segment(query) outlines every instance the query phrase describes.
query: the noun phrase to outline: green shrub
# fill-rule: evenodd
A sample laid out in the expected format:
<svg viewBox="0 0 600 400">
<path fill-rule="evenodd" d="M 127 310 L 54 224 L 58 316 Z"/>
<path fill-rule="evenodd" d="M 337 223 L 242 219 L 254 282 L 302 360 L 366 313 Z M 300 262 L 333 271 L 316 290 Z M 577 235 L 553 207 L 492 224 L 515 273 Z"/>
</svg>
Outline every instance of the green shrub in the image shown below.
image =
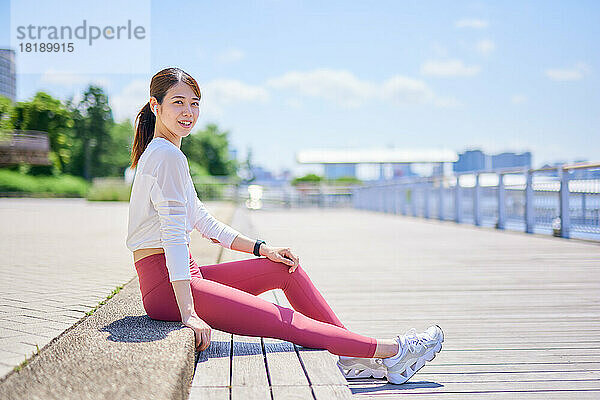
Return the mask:
<svg viewBox="0 0 600 400">
<path fill-rule="evenodd" d="M 90 184 L 82 178 L 70 175 L 50 176 L 33 176 L 6 169 L 0 169 L 0 192 L 11 193 L 26 193 L 38 197 L 58 197 L 62 196 L 73 197 L 85 197 Z"/>
<path fill-rule="evenodd" d="M 132 189 L 132 185 L 125 182 L 124 179 L 118 178 L 95 178 L 92 185 L 87 195 L 87 200 L 92 201 L 129 201 Z"/>
<path fill-rule="evenodd" d="M 198 196 L 202 201 L 215 200 L 222 200 L 224 195 L 224 185 L 220 183 L 208 182 L 201 182 L 203 183 L 194 182 L 194 186 L 196 190 Z"/>
</svg>

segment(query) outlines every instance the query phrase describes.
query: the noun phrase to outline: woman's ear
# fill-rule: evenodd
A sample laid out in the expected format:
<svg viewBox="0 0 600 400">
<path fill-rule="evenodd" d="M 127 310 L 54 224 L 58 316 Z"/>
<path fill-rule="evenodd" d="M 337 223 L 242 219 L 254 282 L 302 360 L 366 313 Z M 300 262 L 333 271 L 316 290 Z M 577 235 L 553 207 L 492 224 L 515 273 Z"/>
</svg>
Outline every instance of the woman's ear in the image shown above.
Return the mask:
<svg viewBox="0 0 600 400">
<path fill-rule="evenodd" d="M 151 97 L 149 102 L 151 111 L 153 112 L 155 116 L 157 116 L 158 110 L 158 102 L 155 97 Z"/>
</svg>

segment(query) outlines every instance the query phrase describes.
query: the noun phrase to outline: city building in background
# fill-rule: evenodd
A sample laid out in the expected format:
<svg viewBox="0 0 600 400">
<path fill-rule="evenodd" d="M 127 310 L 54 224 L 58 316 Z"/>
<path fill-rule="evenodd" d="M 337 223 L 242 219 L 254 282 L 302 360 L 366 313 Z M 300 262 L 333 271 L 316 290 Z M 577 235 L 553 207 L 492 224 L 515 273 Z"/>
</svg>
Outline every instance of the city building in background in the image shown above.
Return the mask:
<svg viewBox="0 0 600 400">
<path fill-rule="evenodd" d="M 0 95 L 4 96 L 10 99 L 14 102 L 16 99 L 16 78 L 15 55 L 15 51 L 10 49 L 0 49 Z"/>
<path fill-rule="evenodd" d="M 468 150 L 458 155 L 458 161 L 454 162 L 453 169 L 454 172 L 466 172 L 486 170 L 502 168 L 519 167 L 524 167 L 531 168 L 532 163 L 531 161 L 532 157 L 531 152 L 526 152 L 519 154 L 507 152 L 494 155 L 489 155 L 480 150 Z"/>
<path fill-rule="evenodd" d="M 492 169 L 504 168 L 513 167 L 524 167 L 531 168 L 532 164 L 531 159 L 532 157 L 531 152 L 525 152 L 521 154 L 511 153 L 502 153 L 495 155 L 491 155 L 492 161 Z"/>
<path fill-rule="evenodd" d="M 416 164 L 432 166 L 434 172 L 443 172 L 445 163 L 454 163 L 458 158 L 457 153 L 451 150 L 441 149 L 422 149 L 416 150 L 391 148 L 389 149 L 346 149 L 342 150 L 326 149 L 303 150 L 296 153 L 296 161 L 300 164 L 315 164 L 323 166 L 326 179 L 336 179 L 344 176 L 358 178 L 357 173 L 358 167 L 366 164 L 378 166 L 379 170 L 375 180 L 384 180 L 390 177 L 386 172 L 389 166 L 392 170 L 391 179 L 395 178 L 418 175 L 410 168 Z"/>
</svg>

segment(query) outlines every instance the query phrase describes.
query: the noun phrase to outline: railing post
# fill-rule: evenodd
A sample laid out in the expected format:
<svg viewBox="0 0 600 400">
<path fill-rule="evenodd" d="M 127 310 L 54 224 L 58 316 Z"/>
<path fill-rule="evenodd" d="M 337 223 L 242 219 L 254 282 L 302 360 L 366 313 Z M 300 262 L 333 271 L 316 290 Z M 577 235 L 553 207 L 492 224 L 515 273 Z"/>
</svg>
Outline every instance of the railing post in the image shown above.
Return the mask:
<svg viewBox="0 0 600 400">
<path fill-rule="evenodd" d="M 391 214 L 395 213 L 394 212 L 395 207 L 394 202 L 395 202 L 393 185 L 391 183 L 386 185 L 386 204 L 387 212 Z"/>
<path fill-rule="evenodd" d="M 417 183 L 413 183 L 412 185 L 411 183 L 411 201 L 412 211 L 412 215 L 416 217 L 417 215 L 416 196 L 416 189 L 418 186 L 418 184 Z"/>
<path fill-rule="evenodd" d="M 581 216 L 581 220 L 580 224 L 582 225 L 586 225 L 586 194 L 587 193 L 583 192 L 581 194 L 581 209 L 582 207 Z"/>
<path fill-rule="evenodd" d="M 403 183 L 401 192 L 402 194 L 401 199 L 402 197 L 402 213 L 405 217 L 408 213 L 408 203 L 407 198 L 408 188 L 407 190 L 408 184 L 404 184 Z"/>
<path fill-rule="evenodd" d="M 424 218 L 430 218 L 430 206 L 429 197 L 430 192 L 429 187 L 430 183 L 429 179 L 425 179 L 422 185 L 424 194 Z"/>
<path fill-rule="evenodd" d="M 481 225 L 481 210 L 480 199 L 481 195 L 480 184 L 480 174 L 475 171 L 475 183 L 473 197 L 473 213 L 474 225 L 479 226 Z"/>
<path fill-rule="evenodd" d="M 374 211 L 378 211 L 379 203 L 379 188 L 376 186 L 374 186 L 372 192 L 372 196 L 373 200 L 372 205 L 372 210 Z"/>
<path fill-rule="evenodd" d="M 393 187 L 394 208 L 394 214 L 396 215 L 400 213 L 400 203 L 399 205 L 400 199 L 400 185 L 396 183 Z"/>
<path fill-rule="evenodd" d="M 561 231 L 561 237 L 566 238 L 570 238 L 570 221 L 569 198 L 569 173 L 568 169 L 559 168 L 559 174 L 561 183 L 560 188 L 560 209 Z"/>
<path fill-rule="evenodd" d="M 534 206 L 533 199 L 534 201 L 533 183 L 532 185 L 533 177 L 533 172 L 528 169 L 526 171 L 525 203 L 525 217 L 526 233 L 533 233 L 534 229 L 535 222 L 534 211 Z"/>
<path fill-rule="evenodd" d="M 456 175 L 455 195 L 455 218 L 454 218 L 456 223 L 461 223 L 462 219 L 462 212 L 460 202 L 461 194 L 460 179 L 460 175 Z"/>
<path fill-rule="evenodd" d="M 438 205 L 438 219 L 440 220 L 444 220 L 444 178 L 442 175 L 439 180 L 439 189 L 438 196 L 439 194 Z"/>
<path fill-rule="evenodd" d="M 386 183 L 384 187 L 383 186 L 384 200 L 384 211 L 385 213 L 389 213 L 390 211 L 390 201 L 392 198 L 390 195 L 390 188 L 389 184 Z"/>
<path fill-rule="evenodd" d="M 498 218 L 496 226 L 497 229 L 505 229 L 505 218 L 506 220 L 505 211 L 505 189 L 503 180 L 504 174 L 500 173 L 498 176 L 498 183 L 497 210 Z"/>
<path fill-rule="evenodd" d="M 401 214 L 402 200 L 401 194 L 402 196 L 401 184 L 397 183 L 395 187 L 395 214 Z"/>
</svg>

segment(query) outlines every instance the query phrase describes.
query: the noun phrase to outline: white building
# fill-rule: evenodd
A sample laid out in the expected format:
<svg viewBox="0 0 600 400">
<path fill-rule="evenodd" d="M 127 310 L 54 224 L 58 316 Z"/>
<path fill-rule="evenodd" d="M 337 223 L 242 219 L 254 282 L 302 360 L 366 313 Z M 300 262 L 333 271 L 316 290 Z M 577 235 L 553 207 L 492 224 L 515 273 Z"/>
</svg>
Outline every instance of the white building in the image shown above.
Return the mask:
<svg viewBox="0 0 600 400">
<path fill-rule="evenodd" d="M 417 170 L 423 175 L 444 171 L 444 165 L 452 163 L 458 160 L 458 155 L 455 151 L 446 149 L 403 149 L 399 148 L 385 149 L 316 149 L 299 151 L 296 155 L 296 161 L 301 164 L 314 164 L 323 165 L 326 179 L 334 179 L 344 176 L 356 177 L 365 180 L 361 175 L 369 175 L 377 180 L 394 178 L 405 176 L 419 175 L 413 169 Z M 371 170 L 370 174 L 361 173 L 360 169 Z"/>
</svg>

